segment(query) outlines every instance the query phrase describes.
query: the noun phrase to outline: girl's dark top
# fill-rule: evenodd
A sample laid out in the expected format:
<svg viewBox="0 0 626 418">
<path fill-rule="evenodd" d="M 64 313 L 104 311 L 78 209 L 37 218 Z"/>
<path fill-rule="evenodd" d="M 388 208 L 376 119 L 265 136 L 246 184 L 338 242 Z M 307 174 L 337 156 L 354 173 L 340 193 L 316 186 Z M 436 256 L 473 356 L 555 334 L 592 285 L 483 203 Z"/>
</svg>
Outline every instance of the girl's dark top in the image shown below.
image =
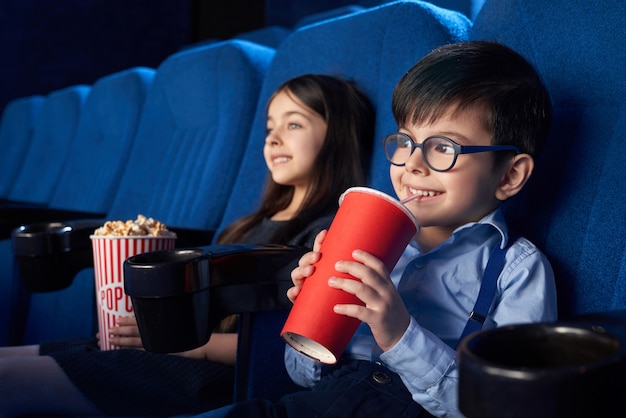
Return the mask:
<svg viewBox="0 0 626 418">
<path fill-rule="evenodd" d="M 106 415 L 144 415 L 160 416 L 198 413 L 233 403 L 234 367 L 218 363 L 132 349 L 100 351 L 96 340 L 75 339 L 42 343 L 39 354 L 53 357 L 76 386 Z M 329 215 L 318 219 L 286 244 L 312 248 L 315 236 L 322 230 L 329 227 L 333 217 Z M 246 236 L 245 243 L 263 243 L 268 241 L 285 222 L 266 219 Z"/>
</svg>

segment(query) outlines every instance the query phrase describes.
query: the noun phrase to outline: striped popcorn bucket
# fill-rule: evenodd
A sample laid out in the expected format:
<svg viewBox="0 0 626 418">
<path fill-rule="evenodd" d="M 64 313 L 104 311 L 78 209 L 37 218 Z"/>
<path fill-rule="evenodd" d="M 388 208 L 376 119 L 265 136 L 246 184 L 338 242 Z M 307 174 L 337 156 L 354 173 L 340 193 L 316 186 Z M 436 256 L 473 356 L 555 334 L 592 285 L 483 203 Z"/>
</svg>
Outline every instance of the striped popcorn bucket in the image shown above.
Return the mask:
<svg viewBox="0 0 626 418">
<path fill-rule="evenodd" d="M 127 258 L 141 253 L 174 248 L 176 236 L 101 236 L 91 235 L 94 260 L 95 286 L 98 311 L 98 319 L 101 350 L 109 350 L 117 348 L 110 343 L 110 329 L 116 326 L 117 318 L 125 316 L 133 316 L 133 310 L 131 299 L 124 293 L 123 263 Z"/>
</svg>

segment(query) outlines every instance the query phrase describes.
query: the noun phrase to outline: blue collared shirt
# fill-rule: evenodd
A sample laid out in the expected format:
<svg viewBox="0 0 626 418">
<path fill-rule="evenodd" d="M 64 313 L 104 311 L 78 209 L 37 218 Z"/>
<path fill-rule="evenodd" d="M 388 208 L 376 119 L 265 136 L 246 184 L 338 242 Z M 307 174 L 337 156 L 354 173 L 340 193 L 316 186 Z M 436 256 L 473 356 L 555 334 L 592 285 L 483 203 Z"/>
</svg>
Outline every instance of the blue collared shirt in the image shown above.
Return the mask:
<svg viewBox="0 0 626 418">
<path fill-rule="evenodd" d="M 400 376 L 415 400 L 433 415 L 451 417 L 462 416 L 457 407 L 458 373 L 455 348 L 475 302 L 491 250 L 495 245 L 506 246 L 508 238 L 508 230 L 501 210 L 496 210 L 479 221 L 459 227 L 447 240 L 428 252 L 422 253 L 414 241 L 407 247 L 391 274 L 391 279 L 399 291 L 411 316 L 410 324 L 400 341 L 389 351 L 382 353 L 376 344 L 367 324 L 362 323 L 346 350 L 344 357 L 381 362 Z M 546 257 L 528 240 L 520 237 L 507 251 L 505 264 L 498 278 L 496 292 L 483 329 L 518 323 L 553 321 L 557 319 L 556 294 L 553 271 Z M 321 377 L 321 364 L 289 348 L 285 352 L 285 364 L 292 379 L 299 385 L 311 388 Z"/>
</svg>

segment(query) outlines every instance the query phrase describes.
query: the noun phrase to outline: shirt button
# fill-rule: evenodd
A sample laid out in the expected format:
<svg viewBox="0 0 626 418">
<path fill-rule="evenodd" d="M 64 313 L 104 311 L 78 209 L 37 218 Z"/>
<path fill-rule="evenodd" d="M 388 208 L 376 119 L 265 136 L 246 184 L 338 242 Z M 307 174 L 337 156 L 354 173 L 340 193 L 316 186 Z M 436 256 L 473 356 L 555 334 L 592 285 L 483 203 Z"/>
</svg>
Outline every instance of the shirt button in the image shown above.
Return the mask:
<svg viewBox="0 0 626 418">
<path fill-rule="evenodd" d="M 377 371 L 373 372 L 372 377 L 374 381 L 380 384 L 387 384 L 391 383 L 391 378 L 386 374 L 380 371 Z"/>
</svg>

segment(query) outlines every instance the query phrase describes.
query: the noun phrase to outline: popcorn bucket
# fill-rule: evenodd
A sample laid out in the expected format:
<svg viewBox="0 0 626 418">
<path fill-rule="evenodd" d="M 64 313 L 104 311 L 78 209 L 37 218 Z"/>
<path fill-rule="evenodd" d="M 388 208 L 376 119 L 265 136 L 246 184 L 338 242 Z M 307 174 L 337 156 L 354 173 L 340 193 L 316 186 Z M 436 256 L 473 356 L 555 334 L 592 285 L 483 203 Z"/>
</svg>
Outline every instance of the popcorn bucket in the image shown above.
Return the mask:
<svg viewBox="0 0 626 418">
<path fill-rule="evenodd" d="M 101 350 L 108 350 L 117 348 L 109 342 L 110 335 L 109 330 L 116 325 L 117 317 L 134 316 L 131 300 L 124 292 L 123 263 L 127 258 L 141 253 L 174 248 L 176 236 L 101 236 L 91 235 L 94 263 L 96 297 L 98 312 L 98 320 Z"/>
</svg>

